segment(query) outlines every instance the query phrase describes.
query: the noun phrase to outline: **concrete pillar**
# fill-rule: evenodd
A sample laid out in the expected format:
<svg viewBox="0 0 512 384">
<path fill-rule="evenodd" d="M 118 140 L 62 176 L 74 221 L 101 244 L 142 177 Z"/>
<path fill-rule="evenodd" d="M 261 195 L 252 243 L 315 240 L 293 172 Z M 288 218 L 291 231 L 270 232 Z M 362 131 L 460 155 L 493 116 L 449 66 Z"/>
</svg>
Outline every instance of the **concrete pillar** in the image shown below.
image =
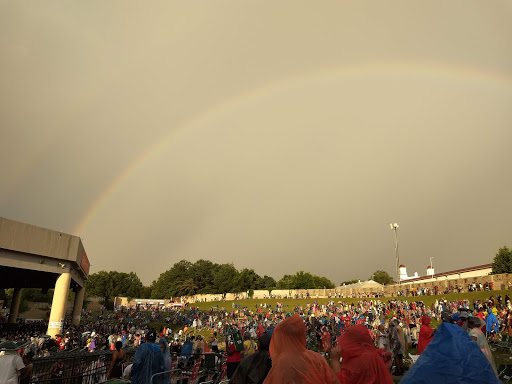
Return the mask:
<svg viewBox="0 0 512 384">
<path fill-rule="evenodd" d="M 63 328 L 64 319 L 66 312 L 66 307 L 68 294 L 71 278 L 71 274 L 67 272 L 61 274 L 56 281 L 51 310 L 48 329 L 47 334 L 53 337 L 57 334 L 61 333 Z"/>
<path fill-rule="evenodd" d="M 12 300 L 10 308 L 10 312 L 9 316 L 8 323 L 15 324 L 19 313 L 20 300 L 21 301 L 22 288 L 15 288 L 13 294 Z"/>
<path fill-rule="evenodd" d="M 75 296 L 73 311 L 72 316 L 72 324 L 75 325 L 79 325 L 80 321 L 81 311 L 83 306 L 83 302 L 85 293 L 85 288 L 83 287 L 78 287 Z"/>
</svg>

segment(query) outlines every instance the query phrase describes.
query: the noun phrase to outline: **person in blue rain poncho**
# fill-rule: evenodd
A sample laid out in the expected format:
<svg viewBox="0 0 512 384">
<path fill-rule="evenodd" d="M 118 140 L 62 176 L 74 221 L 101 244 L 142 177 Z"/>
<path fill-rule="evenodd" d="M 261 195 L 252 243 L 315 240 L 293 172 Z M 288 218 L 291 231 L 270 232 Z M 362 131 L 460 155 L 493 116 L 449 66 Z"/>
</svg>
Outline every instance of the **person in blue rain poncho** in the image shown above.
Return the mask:
<svg viewBox="0 0 512 384">
<path fill-rule="evenodd" d="M 191 341 L 190 337 L 187 337 L 184 344 L 183 345 L 181 351 L 181 356 L 186 358 L 188 360 L 191 356 L 193 349 L 193 344 Z"/>
<path fill-rule="evenodd" d="M 439 325 L 432 340 L 401 381 L 400 384 L 468 384 L 501 384 L 501 381 L 497 378 L 492 366 L 475 341 L 473 341 L 466 331 L 456 324 L 444 322 Z"/>
<path fill-rule="evenodd" d="M 169 350 L 168 342 L 166 338 L 162 337 L 159 341 L 160 347 L 163 353 L 164 357 L 165 370 L 166 372 L 171 371 L 172 367 L 172 361 Z M 170 379 L 171 375 L 170 373 L 167 373 L 163 375 L 163 384 L 167 384 L 170 383 Z"/>
<path fill-rule="evenodd" d="M 147 335 L 146 340 L 147 342 L 141 345 L 137 350 L 135 354 L 131 371 L 131 383 L 136 384 L 151 384 L 151 378 L 153 374 L 163 372 L 165 368 L 164 356 L 160 347 L 159 344 L 155 344 L 156 336 L 156 332 L 150 331 Z"/>
<path fill-rule="evenodd" d="M 493 310 L 489 308 L 487 311 L 488 311 L 488 313 L 485 320 L 486 324 L 486 331 L 488 335 L 491 335 L 491 339 L 495 341 L 495 335 L 499 332 L 498 321 L 497 317 L 496 316 L 492 311 Z"/>
</svg>

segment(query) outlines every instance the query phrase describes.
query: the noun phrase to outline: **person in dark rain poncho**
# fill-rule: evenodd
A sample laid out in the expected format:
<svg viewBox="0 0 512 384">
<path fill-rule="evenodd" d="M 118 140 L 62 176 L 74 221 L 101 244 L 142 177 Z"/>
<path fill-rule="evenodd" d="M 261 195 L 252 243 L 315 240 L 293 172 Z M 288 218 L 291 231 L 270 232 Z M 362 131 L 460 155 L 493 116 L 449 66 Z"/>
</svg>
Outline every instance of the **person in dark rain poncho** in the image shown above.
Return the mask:
<svg viewBox="0 0 512 384">
<path fill-rule="evenodd" d="M 156 332 L 150 331 L 147 336 L 147 342 L 142 344 L 137 350 L 135 354 L 131 371 L 132 376 L 131 379 L 131 383 L 136 384 L 151 384 L 151 378 L 153 374 L 163 372 L 165 368 L 164 356 L 159 345 L 155 343 L 156 337 Z"/>
<path fill-rule="evenodd" d="M 262 384 L 266 377 L 271 367 L 269 348 L 271 336 L 264 332 L 258 340 L 258 348 L 257 352 L 243 359 L 231 379 L 229 384 Z"/>
</svg>

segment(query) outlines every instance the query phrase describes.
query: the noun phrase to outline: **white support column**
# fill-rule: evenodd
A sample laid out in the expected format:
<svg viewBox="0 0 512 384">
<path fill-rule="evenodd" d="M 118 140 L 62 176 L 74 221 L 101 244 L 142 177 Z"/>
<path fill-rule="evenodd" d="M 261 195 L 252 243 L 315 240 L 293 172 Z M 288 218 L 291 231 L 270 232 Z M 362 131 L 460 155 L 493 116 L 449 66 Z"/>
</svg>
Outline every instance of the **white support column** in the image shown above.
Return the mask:
<svg viewBox="0 0 512 384">
<path fill-rule="evenodd" d="M 73 311 L 72 316 L 72 324 L 75 325 L 79 325 L 80 321 L 81 311 L 83 306 L 83 302 L 85 293 L 85 288 L 83 287 L 78 287 L 75 296 Z"/>
<path fill-rule="evenodd" d="M 16 322 L 19 312 L 20 301 L 21 301 L 22 288 L 15 288 L 13 294 L 12 300 L 10 308 L 10 312 L 9 316 L 8 323 L 12 324 L 16 323 Z"/>
<path fill-rule="evenodd" d="M 66 312 L 66 307 L 68 295 L 69 288 L 71 279 L 71 274 L 68 272 L 61 274 L 56 281 L 51 310 L 47 334 L 53 337 L 57 334 L 61 333 L 63 328 L 64 319 Z"/>
</svg>

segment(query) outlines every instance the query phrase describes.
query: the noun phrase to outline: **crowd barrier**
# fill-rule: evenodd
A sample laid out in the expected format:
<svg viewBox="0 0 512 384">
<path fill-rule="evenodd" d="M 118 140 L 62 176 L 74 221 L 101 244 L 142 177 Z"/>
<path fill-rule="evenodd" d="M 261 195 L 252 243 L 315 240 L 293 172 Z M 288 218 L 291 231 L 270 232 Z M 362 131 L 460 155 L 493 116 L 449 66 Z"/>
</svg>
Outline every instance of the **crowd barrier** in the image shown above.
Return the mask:
<svg viewBox="0 0 512 384">
<path fill-rule="evenodd" d="M 67 351 L 57 352 L 47 357 L 37 357 L 32 360 L 33 366 L 33 372 L 30 384 L 49 384 L 54 381 L 60 384 L 90 384 L 104 382 L 106 381 L 106 375 L 111 362 L 113 351 L 109 351 L 99 350 L 92 352 L 85 350 L 77 350 L 73 351 Z M 63 366 L 58 377 L 52 377 L 51 370 L 54 364 L 61 360 Z M 135 349 L 131 348 L 124 349 L 128 359 L 132 359 L 135 353 Z"/>
</svg>

